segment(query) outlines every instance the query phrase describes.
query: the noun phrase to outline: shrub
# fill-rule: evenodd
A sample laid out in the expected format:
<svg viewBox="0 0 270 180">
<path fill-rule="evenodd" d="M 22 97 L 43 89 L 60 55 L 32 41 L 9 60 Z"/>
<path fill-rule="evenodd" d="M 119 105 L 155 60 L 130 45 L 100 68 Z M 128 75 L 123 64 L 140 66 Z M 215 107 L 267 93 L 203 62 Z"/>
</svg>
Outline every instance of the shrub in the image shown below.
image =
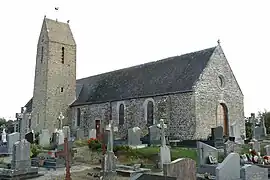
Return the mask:
<svg viewBox="0 0 270 180">
<path fill-rule="evenodd" d="M 36 157 L 37 157 L 37 156 L 40 152 L 40 150 L 39 150 L 37 145 L 33 144 L 31 144 L 31 153 L 30 151 L 31 156 L 30 154 L 31 158 Z"/>
<path fill-rule="evenodd" d="M 95 151 L 101 150 L 102 146 L 102 144 L 98 139 L 92 138 L 88 140 L 88 146 L 90 150 Z"/>
</svg>

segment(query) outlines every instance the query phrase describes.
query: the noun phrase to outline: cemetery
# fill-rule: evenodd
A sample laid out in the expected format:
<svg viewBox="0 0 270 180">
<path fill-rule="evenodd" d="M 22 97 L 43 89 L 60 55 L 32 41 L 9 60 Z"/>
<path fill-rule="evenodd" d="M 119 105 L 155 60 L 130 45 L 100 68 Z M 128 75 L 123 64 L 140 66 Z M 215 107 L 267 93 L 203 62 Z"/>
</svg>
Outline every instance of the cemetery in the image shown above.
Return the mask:
<svg viewBox="0 0 270 180">
<path fill-rule="evenodd" d="M 64 168 L 65 172 L 63 178 L 68 179 L 75 176 L 77 172 L 72 172 L 71 169 L 79 164 L 87 164 L 88 170 L 81 172 L 86 179 L 95 179 L 99 178 L 111 180 L 116 179 L 127 179 L 138 180 L 147 178 L 164 179 L 179 179 L 191 180 L 198 179 L 237 180 L 268 179 L 270 172 L 270 138 L 266 133 L 263 123 L 257 123 L 253 115 L 252 138 L 248 140 L 241 137 L 235 124 L 231 126 L 231 135 L 228 137 L 224 136 L 222 125 L 211 129 L 211 134 L 208 139 L 179 141 L 171 141 L 166 132 L 167 126 L 161 118 L 158 124 L 150 126 L 145 136 L 139 127 L 135 127 L 128 129 L 128 137 L 120 140 L 117 136 L 117 128 L 114 127 L 113 121 L 104 122 L 102 126 L 102 136 L 97 136 L 96 129 L 89 129 L 87 133 L 78 128 L 76 132 L 72 133 L 69 126 L 63 126 L 61 121 L 65 118 L 61 112 L 59 118 L 59 128 L 54 131 L 51 135 L 47 129 L 43 129 L 41 133 L 36 133 L 28 127 L 28 123 L 21 123 L 20 132 L 6 133 L 5 128 L 2 126 L 0 153 L 1 153 L 0 170 L 0 179 L 21 179 L 42 176 L 46 176 L 44 169 L 57 172 Z M 21 115 L 22 118 L 26 118 L 24 110 Z M 83 179 L 81 175 L 79 179 Z"/>
</svg>

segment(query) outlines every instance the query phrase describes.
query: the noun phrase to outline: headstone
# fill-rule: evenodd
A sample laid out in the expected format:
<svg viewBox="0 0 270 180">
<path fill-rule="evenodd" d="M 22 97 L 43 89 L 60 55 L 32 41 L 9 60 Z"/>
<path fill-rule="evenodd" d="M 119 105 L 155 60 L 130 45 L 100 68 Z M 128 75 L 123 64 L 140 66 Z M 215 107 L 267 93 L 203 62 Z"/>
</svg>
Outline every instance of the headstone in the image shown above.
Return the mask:
<svg viewBox="0 0 270 180">
<path fill-rule="evenodd" d="M 2 142 L 5 143 L 7 142 L 7 137 L 6 139 L 7 135 L 5 129 L 4 127 L 1 137 Z"/>
<path fill-rule="evenodd" d="M 25 134 L 29 131 L 29 119 L 31 119 L 31 114 L 27 113 L 27 108 L 25 107 L 23 108 L 22 109 L 22 118 L 20 122 L 20 139 L 24 139 L 25 138 Z"/>
<path fill-rule="evenodd" d="M 25 138 L 29 143 L 33 144 L 34 140 L 34 136 L 33 132 L 30 132 L 25 134 Z"/>
<path fill-rule="evenodd" d="M 209 164 L 210 163 L 209 160 L 209 156 L 216 157 L 214 158 L 218 159 L 218 150 L 216 148 L 202 142 L 198 141 L 197 144 L 198 157 L 198 161 L 199 165 Z"/>
<path fill-rule="evenodd" d="M 76 139 L 84 139 L 84 130 L 79 128 L 78 130 L 77 128 L 76 135 Z"/>
<path fill-rule="evenodd" d="M 64 126 L 63 129 L 64 137 L 65 137 L 69 138 L 67 139 L 70 140 L 70 135 L 71 135 L 70 131 L 70 127 L 68 126 Z"/>
<path fill-rule="evenodd" d="M 262 139 L 263 131 L 262 127 L 256 126 L 254 130 L 254 134 L 256 135 L 254 135 L 256 140 L 261 140 Z"/>
<path fill-rule="evenodd" d="M 160 165 L 161 169 L 163 168 L 163 164 L 166 163 L 170 163 L 171 161 L 171 154 L 170 149 L 167 145 L 166 147 L 165 131 L 166 124 L 165 126 L 164 122 L 162 118 L 160 121 L 159 127 L 160 125 L 161 131 L 161 139 L 160 156 Z"/>
<path fill-rule="evenodd" d="M 51 136 L 48 129 L 43 129 L 40 135 L 39 136 L 39 144 L 44 147 L 51 145 L 50 144 L 50 140 Z"/>
<path fill-rule="evenodd" d="M 141 138 L 141 129 L 139 127 L 136 127 L 128 129 L 128 145 L 134 146 L 141 145 L 140 136 Z"/>
<path fill-rule="evenodd" d="M 114 153 L 113 150 L 113 125 L 111 120 L 109 124 L 106 128 L 107 129 L 105 130 L 109 132 L 108 137 L 107 150 L 104 156 L 102 166 L 102 170 L 103 179 L 106 180 L 114 180 L 118 177 L 115 176 L 117 175 L 116 170 L 116 164 L 117 158 Z"/>
<path fill-rule="evenodd" d="M 265 116 L 263 116 L 261 121 L 261 125 L 263 129 L 263 135 L 264 137 L 267 136 L 267 132 L 265 124 Z"/>
<path fill-rule="evenodd" d="M 267 145 L 263 148 L 265 148 L 266 155 L 269 156 L 270 156 L 270 145 Z"/>
<path fill-rule="evenodd" d="M 235 153 L 230 153 L 223 161 L 223 162 L 218 165 L 216 169 L 216 180 L 233 180 L 240 179 L 240 158 L 239 154 Z"/>
<path fill-rule="evenodd" d="M 30 150 L 30 144 L 27 140 L 23 139 L 21 140 L 16 142 L 13 147 L 13 151 L 11 164 L 11 168 L 14 169 L 19 170 L 23 170 L 31 167 Z"/>
<path fill-rule="evenodd" d="M 232 132 L 232 136 L 235 137 L 235 142 L 239 144 L 243 144 L 244 142 L 245 141 L 241 138 L 240 129 L 239 123 L 237 120 L 236 122 L 232 124 L 231 128 Z"/>
<path fill-rule="evenodd" d="M 229 140 L 225 143 L 224 150 L 225 157 L 231 153 L 234 152 L 235 143 L 233 141 L 229 141 Z"/>
<path fill-rule="evenodd" d="M 161 143 L 161 139 L 160 139 L 161 137 L 160 132 L 160 128 L 157 127 L 157 125 L 153 125 L 149 127 L 149 140 L 151 145 L 156 145 Z"/>
<path fill-rule="evenodd" d="M 241 168 L 240 174 L 241 172 L 241 179 L 244 180 L 268 180 L 268 169 L 266 168 L 262 168 L 255 165 L 247 164 L 245 165 Z"/>
<path fill-rule="evenodd" d="M 170 163 L 165 163 L 163 166 L 163 170 L 164 176 L 175 177 L 180 180 L 180 179 L 191 180 L 195 180 L 197 179 L 196 174 L 196 163 L 194 160 L 187 158 L 180 158 L 175 160 Z"/>
<path fill-rule="evenodd" d="M 60 129 L 57 133 L 57 145 L 64 144 L 64 140 L 65 136 L 64 132 L 61 130 Z"/>
<path fill-rule="evenodd" d="M 256 139 L 255 134 L 256 121 L 255 117 L 255 113 L 251 113 L 251 117 L 252 129 L 252 139 Z"/>
<path fill-rule="evenodd" d="M 93 138 L 96 139 L 96 129 L 90 129 L 88 133 L 89 134 L 88 137 L 89 139 Z"/>
<path fill-rule="evenodd" d="M 20 140 L 20 133 L 16 132 L 10 134 L 8 134 L 7 139 L 7 141 L 8 153 L 12 154 L 13 150 L 13 146 L 15 143 L 16 142 Z"/>
<path fill-rule="evenodd" d="M 257 152 L 260 152 L 260 142 L 256 140 L 253 140 L 252 146 L 254 146 L 251 148 Z"/>
<path fill-rule="evenodd" d="M 212 135 L 214 142 L 215 147 L 218 148 L 222 148 L 224 147 L 223 134 L 223 127 L 221 126 L 219 126 L 215 128 L 212 128 Z"/>
</svg>

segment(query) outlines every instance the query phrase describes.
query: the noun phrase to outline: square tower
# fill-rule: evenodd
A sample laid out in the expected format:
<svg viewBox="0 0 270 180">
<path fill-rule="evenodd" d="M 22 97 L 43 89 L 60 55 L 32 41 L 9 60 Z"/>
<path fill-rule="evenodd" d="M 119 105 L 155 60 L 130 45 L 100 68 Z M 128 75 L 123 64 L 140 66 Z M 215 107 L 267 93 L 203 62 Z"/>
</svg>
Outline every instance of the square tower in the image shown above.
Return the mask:
<svg viewBox="0 0 270 180">
<path fill-rule="evenodd" d="M 65 117 L 63 124 L 66 124 L 69 119 L 69 105 L 76 99 L 76 44 L 71 30 L 69 24 L 45 18 L 44 18 L 37 46 L 36 64 L 33 96 L 32 115 L 32 129 L 39 132 L 43 129 L 49 129 L 50 132 L 53 132 L 55 128 L 59 128 L 59 123 L 58 118 L 61 111 Z"/>
</svg>

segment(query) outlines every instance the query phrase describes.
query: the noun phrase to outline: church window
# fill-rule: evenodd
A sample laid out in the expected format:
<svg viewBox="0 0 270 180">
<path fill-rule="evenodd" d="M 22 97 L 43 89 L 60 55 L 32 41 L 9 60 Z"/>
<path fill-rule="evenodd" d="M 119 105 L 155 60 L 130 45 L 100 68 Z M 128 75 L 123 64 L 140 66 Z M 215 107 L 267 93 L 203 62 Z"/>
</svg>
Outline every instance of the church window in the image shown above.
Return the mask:
<svg viewBox="0 0 270 180">
<path fill-rule="evenodd" d="M 225 84 L 225 80 L 223 76 L 221 74 L 218 78 L 219 87 L 222 88 L 224 88 Z"/>
<path fill-rule="evenodd" d="M 63 88 L 62 86 L 60 91 L 63 92 Z"/>
<path fill-rule="evenodd" d="M 61 60 L 62 64 L 64 64 L 64 60 L 65 50 L 63 46 L 62 49 Z"/>
<path fill-rule="evenodd" d="M 120 104 L 119 109 L 119 125 L 123 125 L 124 123 L 124 104 Z"/>
<path fill-rule="evenodd" d="M 43 61 L 43 57 L 44 51 L 44 47 L 42 45 L 41 50 L 41 64 Z"/>
<path fill-rule="evenodd" d="M 154 105 L 152 101 L 149 101 L 147 104 L 147 124 L 151 126 L 152 125 L 154 124 Z"/>
<path fill-rule="evenodd" d="M 81 119 L 81 109 L 79 108 L 77 108 L 77 127 L 81 126 L 80 125 Z"/>
</svg>

